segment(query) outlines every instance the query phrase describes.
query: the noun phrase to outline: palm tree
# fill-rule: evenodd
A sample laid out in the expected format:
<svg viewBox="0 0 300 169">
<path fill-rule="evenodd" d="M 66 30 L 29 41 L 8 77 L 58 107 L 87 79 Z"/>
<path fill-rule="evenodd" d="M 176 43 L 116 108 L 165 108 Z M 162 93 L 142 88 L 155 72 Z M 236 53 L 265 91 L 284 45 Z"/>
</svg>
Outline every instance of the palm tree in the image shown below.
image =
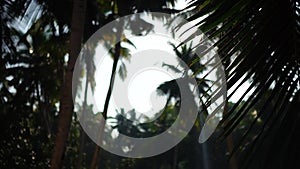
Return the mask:
<svg viewBox="0 0 300 169">
<path fill-rule="evenodd" d="M 148 11 L 154 11 L 158 12 L 158 11 L 162 12 L 165 11 L 169 13 L 172 12 L 177 11 L 167 8 L 167 4 L 170 3 L 174 6 L 174 0 L 161 0 L 155 3 L 151 3 L 151 0 L 147 3 L 142 3 L 138 1 L 129 2 L 125 1 L 117 0 L 116 1 L 112 1 L 113 7 L 117 9 L 116 10 L 112 10 L 112 16 L 113 18 L 127 15 L 132 14 L 137 12 Z M 120 23 L 119 27 L 117 29 L 116 38 L 116 42 L 117 42 L 114 47 L 113 60 L 113 64 L 111 74 L 109 87 L 105 101 L 104 106 L 103 112 L 102 114 L 105 120 L 107 117 L 107 113 L 110 99 L 112 94 L 114 78 L 116 71 L 121 52 L 121 44 L 123 32 L 123 23 Z M 95 150 L 90 168 L 95 169 L 97 165 L 99 157 L 100 149 L 101 148 L 97 145 L 96 144 Z M 99 138 L 101 141 L 103 131 L 104 129 L 104 124 L 101 124 Z"/>
<path fill-rule="evenodd" d="M 194 60 L 198 57 L 191 45 L 189 46 L 189 48 L 187 44 L 182 45 L 180 51 L 173 43 L 169 44 L 172 46 L 176 55 L 179 59 L 183 61 L 178 64 L 185 64 L 180 66 L 190 70 L 194 76 L 197 86 L 199 94 L 201 110 L 197 113 L 201 113 L 200 118 L 204 117 L 209 115 L 207 107 L 210 105 L 204 100 L 208 100 L 214 96 L 211 95 L 215 95 L 210 92 L 211 86 L 209 79 L 205 79 L 201 77 L 196 77 L 201 74 L 206 70 L 204 65 L 199 61 L 194 64 L 189 68 L 184 65 L 191 65 Z M 188 79 L 191 78 L 187 70 L 182 71 L 173 65 L 165 64 L 165 66 L 171 69 L 176 72 L 182 72 L 183 77 L 171 80 L 163 83 L 157 89 L 161 91 L 161 94 L 167 95 L 168 97 L 166 105 L 170 103 L 171 98 L 177 100 L 173 107 L 179 107 L 182 97 L 180 89 L 177 81 L 181 81 L 179 80 L 186 78 Z M 174 148 L 173 161 L 172 168 L 176 169 L 178 165 L 178 147 L 177 144 Z M 188 91 L 192 93 L 194 91 Z M 167 124 L 168 122 L 163 121 Z M 161 125 L 166 125 L 165 123 Z M 193 85 L 193 83 L 190 84 Z M 208 145 L 203 145 L 206 146 Z"/>
<path fill-rule="evenodd" d="M 229 106 L 221 125 L 224 130 L 221 140 L 233 133 L 246 116 L 252 113 L 252 109 L 256 108 L 258 113 L 247 127 L 243 137 L 233 147 L 231 155 L 238 154 L 242 157 L 246 156 L 249 158 L 238 158 L 239 167 L 270 168 L 291 168 L 298 165 L 299 133 L 299 111 L 296 107 L 300 104 L 299 87 L 299 31 L 300 9 L 298 0 L 278 1 L 253 1 L 247 0 L 229 1 L 192 0 L 183 13 L 189 21 L 193 21 L 215 44 L 225 66 L 228 85 L 231 92 L 228 97 L 232 97 L 237 89 L 241 89 L 242 84 L 250 83 L 243 96 L 233 106 Z M 66 43 L 66 35 L 58 37 L 52 36 L 51 40 L 43 39 L 47 25 L 51 27 L 51 31 L 55 34 L 54 19 L 59 26 L 60 32 L 65 24 L 69 27 L 70 23 L 71 8 L 67 8 L 71 1 L 39 1 L 49 13 L 44 17 L 29 30 L 23 34 L 8 26 L 14 19 L 24 15 L 30 0 L 15 1 L 3 0 L 1 4 L 1 53 L 0 68 L 1 72 L 0 81 L 1 97 L 0 101 L 1 115 L 1 128 L 3 132 L 0 143 L 13 145 L 22 142 L 25 138 L 38 140 L 45 137 L 34 137 L 29 134 L 20 133 L 19 128 L 28 131 L 39 126 L 47 125 L 49 121 L 49 112 L 55 112 L 55 105 L 57 98 L 57 88 L 63 80 L 56 77 L 62 77 L 64 70 L 62 59 Z M 61 90 L 65 93 L 61 97 L 59 131 L 57 137 L 56 145 L 51 162 L 53 168 L 60 168 L 68 136 L 69 127 L 72 120 L 73 106 L 71 99 L 71 71 L 81 45 L 82 39 L 86 40 L 101 24 L 86 27 L 83 34 L 82 27 L 84 22 L 83 16 L 76 19 L 82 24 L 70 24 L 81 27 L 78 32 L 72 30 L 70 60 Z M 170 12 L 171 10 L 164 7 L 166 1 L 161 0 L 154 3 L 150 1 L 129 3 L 120 0 L 116 2 L 113 10 L 118 9 L 118 14 L 122 16 L 137 11 L 155 11 Z M 8 169 L 15 161 L 4 156 L 19 149 L 10 146 L 1 149 L 1 164 Z M 88 1 L 87 6 L 93 7 L 100 11 L 98 15 L 94 15 L 89 9 L 85 19 L 85 23 L 91 23 L 95 16 L 102 18 L 107 10 L 100 9 L 95 5 L 91 5 L 95 1 Z M 20 155 L 15 155 L 15 159 L 25 157 L 32 148 L 44 145 L 45 144 L 24 144 L 27 149 L 22 151 Z M 22 163 L 25 168 L 29 166 L 36 167 L 47 166 L 46 160 L 38 165 L 33 165 L 28 158 L 26 162 Z M 36 112 L 41 112 L 46 119 L 40 120 L 30 118 L 33 117 L 37 118 Z M 21 51 L 15 47 L 15 38 L 18 42 L 18 46 L 26 47 Z M 51 133 L 52 127 L 45 126 L 42 131 Z M 27 35 L 35 36 L 33 42 L 26 40 Z M 111 8 L 109 4 L 102 1 L 97 1 L 107 8 Z M 29 120 L 35 125 L 29 127 L 27 123 L 18 122 Z M 7 126 L 13 127 L 12 123 L 18 127 L 7 131 Z M 32 67 L 23 67 L 24 62 Z M 14 64 L 19 67 L 7 67 Z M 11 88 L 17 89 L 15 94 Z M 21 137 L 19 141 L 12 140 Z M 85 3 L 84 0 L 75 2 Z M 46 54 L 50 53 L 50 60 Z M 75 17 L 78 11 L 74 10 Z M 250 133 L 255 135 L 250 137 Z"/>
<path fill-rule="evenodd" d="M 62 167 L 62 163 L 63 157 L 65 150 L 68 137 L 73 114 L 73 107 L 74 107 L 72 99 L 72 80 L 73 72 L 76 60 L 81 48 L 81 45 L 83 37 L 84 28 L 84 24 L 86 5 L 86 0 L 73 0 L 73 9 L 71 25 L 70 48 L 70 55 L 66 71 L 64 78 L 64 83 L 62 89 L 62 95 L 60 101 L 60 111 L 58 125 L 58 130 L 52 157 L 51 160 L 51 169 L 58 169 Z"/>
<path fill-rule="evenodd" d="M 228 93 L 228 100 L 245 83 L 250 83 L 248 88 L 244 89 L 244 94 L 224 116 L 222 122 L 223 129 L 222 140 L 232 133 L 246 115 L 252 112 L 248 111 L 258 103 L 262 104 L 259 109 L 256 117 L 248 127 L 243 136 L 233 148 L 231 156 L 235 153 L 246 154 L 246 158 L 240 159 L 239 167 L 270 168 L 286 168 L 294 165 L 299 166 L 297 155 L 293 150 L 300 146 L 295 142 L 295 138 L 299 124 L 299 109 L 294 108 L 299 104 L 300 96 L 299 83 L 300 63 L 299 44 L 300 30 L 300 5 L 299 1 L 249 1 L 251 0 L 228 1 L 192 0 L 186 8 L 184 14 L 189 22 L 191 21 L 208 36 L 208 38 L 214 41 L 214 46 L 218 47 L 218 52 L 226 69 L 227 83 L 227 88 L 233 92 Z M 246 139 L 248 134 L 253 131 L 257 134 L 250 141 Z M 261 119 L 263 124 L 259 130 L 253 130 Z M 267 107 L 275 102 L 272 109 L 267 111 Z M 281 148 L 282 143 L 287 144 Z M 245 103 L 241 104 L 244 99 Z"/>
</svg>

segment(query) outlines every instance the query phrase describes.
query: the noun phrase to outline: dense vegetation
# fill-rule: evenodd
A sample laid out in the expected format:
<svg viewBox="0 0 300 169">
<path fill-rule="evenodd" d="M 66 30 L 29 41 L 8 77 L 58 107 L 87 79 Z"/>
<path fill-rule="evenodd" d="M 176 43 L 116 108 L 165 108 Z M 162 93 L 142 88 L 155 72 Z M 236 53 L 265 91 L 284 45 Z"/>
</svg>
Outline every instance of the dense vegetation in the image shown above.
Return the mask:
<svg viewBox="0 0 300 169">
<path fill-rule="evenodd" d="M 51 1 L 39 0 L 1 0 L 1 30 L 0 85 L 0 168 L 106 168 L 149 168 L 153 169 L 222 168 L 226 169 L 249 168 L 299 168 L 300 132 L 300 114 L 299 110 L 300 98 L 300 56 L 299 52 L 300 40 L 300 2 L 296 0 L 276 1 L 267 0 L 261 1 L 241 0 L 237 1 L 191 0 L 183 10 L 174 10 L 175 0 L 146 1 L 134 0 L 55 0 Z M 189 21 L 198 21 L 196 26 L 212 39 L 217 48 L 226 72 L 228 99 L 245 83 L 251 84 L 236 103 L 227 101 L 223 118 L 213 136 L 205 144 L 198 144 L 197 139 L 202 124 L 201 120 L 205 115 L 199 113 L 196 123 L 186 138 L 178 145 L 165 153 L 151 158 L 139 159 L 123 158 L 99 149 L 82 130 L 73 109 L 71 83 L 72 70 L 81 46 L 92 34 L 102 26 L 118 17 L 142 11 L 164 12 L 183 16 Z M 115 128 L 130 135 L 138 135 L 142 132 L 141 128 L 150 126 L 137 126 L 119 115 Z M 162 116 L 156 123 L 163 127 L 156 127 L 152 123 L 152 134 L 158 133 L 165 127 L 169 126 L 176 116 L 177 108 L 175 103 L 165 111 L 172 116 Z M 121 46 L 115 45 L 114 60 L 119 60 L 118 50 Z M 184 56 L 191 55 L 182 51 L 177 54 Z M 166 91 L 171 87 L 162 85 Z M 172 97 L 177 98 L 176 93 Z"/>
</svg>

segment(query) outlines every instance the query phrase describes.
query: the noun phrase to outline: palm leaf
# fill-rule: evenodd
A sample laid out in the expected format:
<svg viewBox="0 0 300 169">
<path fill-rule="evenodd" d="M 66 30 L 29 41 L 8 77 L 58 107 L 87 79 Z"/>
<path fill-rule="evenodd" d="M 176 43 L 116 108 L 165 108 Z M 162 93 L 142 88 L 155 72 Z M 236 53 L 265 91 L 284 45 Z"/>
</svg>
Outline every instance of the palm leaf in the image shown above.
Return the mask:
<svg viewBox="0 0 300 169">
<path fill-rule="evenodd" d="M 236 153 L 247 154 L 245 160 L 241 160 L 241 166 L 247 167 L 256 166 L 257 158 L 262 158 L 261 152 L 256 150 L 265 149 L 270 159 L 278 159 L 279 155 L 272 154 L 273 150 L 277 148 L 278 144 L 275 140 L 271 146 L 265 146 L 266 142 L 279 137 L 283 138 L 287 144 L 295 143 L 292 138 L 295 134 L 295 128 L 299 127 L 296 122 L 300 120 L 299 113 L 294 108 L 299 102 L 299 79 L 300 67 L 299 63 L 300 59 L 299 55 L 300 19 L 300 10 L 299 1 L 252 1 L 248 0 L 232 1 L 213 1 L 193 0 L 187 8 L 190 10 L 186 20 L 191 21 L 201 18 L 196 24 L 202 32 L 206 33 L 207 37 L 215 42 L 214 46 L 218 48 L 218 53 L 226 70 L 227 82 L 227 87 L 233 91 L 228 96 L 230 99 L 242 85 L 250 82 L 249 86 L 239 100 L 231 107 L 223 118 L 221 126 L 224 130 L 221 135 L 222 141 L 237 129 L 242 121 L 254 108 L 257 109 L 257 105 L 263 104 L 258 110 L 258 114 L 249 125 L 231 154 Z M 278 165 L 274 165 L 263 162 L 264 167 L 283 168 L 283 166 Z M 252 130 L 260 125 L 257 120 L 262 117 L 268 117 L 262 120 L 262 124 L 260 129 Z M 295 145 L 292 145 L 280 150 L 286 153 Z M 249 142 L 249 137 L 250 133 L 256 133 L 254 138 L 253 136 Z M 283 161 L 291 161 L 288 158 L 281 156 Z M 274 99 L 276 100 L 274 106 L 271 101 Z M 273 110 L 265 110 L 271 106 Z M 246 99 L 247 94 L 251 95 Z M 289 117 L 294 115 L 294 119 Z M 186 39 L 189 41 L 192 37 Z"/>
</svg>

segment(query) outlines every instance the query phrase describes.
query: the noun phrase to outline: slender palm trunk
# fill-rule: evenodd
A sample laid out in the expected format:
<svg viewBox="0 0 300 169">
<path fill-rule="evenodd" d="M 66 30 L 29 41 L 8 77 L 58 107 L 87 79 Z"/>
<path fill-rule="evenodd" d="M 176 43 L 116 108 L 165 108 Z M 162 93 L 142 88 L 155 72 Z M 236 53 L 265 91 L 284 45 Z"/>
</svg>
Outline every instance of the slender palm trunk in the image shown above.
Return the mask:
<svg viewBox="0 0 300 169">
<path fill-rule="evenodd" d="M 177 144 L 174 148 L 173 157 L 173 164 L 172 169 L 177 169 L 178 157 L 178 146 Z"/>
<path fill-rule="evenodd" d="M 83 154 L 84 150 L 85 138 L 85 133 L 82 127 L 80 125 L 80 139 L 79 148 L 77 164 L 76 168 L 78 169 L 82 169 Z M 82 110 L 82 113 L 85 113 L 86 112 L 87 104 L 87 98 L 89 77 L 90 73 L 89 72 L 88 65 L 87 67 L 87 73 L 85 85 L 84 98 Z M 86 117 L 83 114 L 82 118 Z M 82 119 L 83 122 L 85 122 L 85 119 Z M 88 62 L 87 64 L 89 64 Z"/>
<path fill-rule="evenodd" d="M 110 82 L 106 98 L 102 115 L 103 115 L 104 119 L 108 118 L 107 117 L 107 113 L 109 105 L 109 102 L 112 94 L 115 76 L 118 62 L 119 58 L 120 58 L 121 42 L 117 42 L 115 46 L 115 48 L 114 59 L 111 73 Z M 95 150 L 93 156 L 92 162 L 90 168 L 91 169 L 96 169 L 97 164 L 98 164 L 100 153 L 101 148 L 97 145 L 96 144 Z M 99 140 L 101 143 L 103 133 L 104 131 L 105 123 L 101 123 L 99 136 Z M 117 33 L 117 41 L 120 41 L 121 39 L 122 32 L 122 28 L 119 27 Z M 123 25 L 121 24 L 120 24 L 121 26 Z"/>
<path fill-rule="evenodd" d="M 51 163 L 51 169 L 59 169 L 62 167 L 62 163 L 67 141 L 72 120 L 73 111 L 72 90 L 72 79 L 73 71 L 76 60 L 81 48 L 82 37 L 84 28 L 84 20 L 85 16 L 86 0 L 74 0 L 73 3 L 72 21 L 71 25 L 70 48 L 70 55 L 64 79 L 64 82 L 62 86 L 62 94 L 60 100 L 60 105 L 58 123 L 58 130 L 56 138 L 55 145 L 52 156 Z"/>
<path fill-rule="evenodd" d="M 231 154 L 233 152 L 234 144 L 232 134 L 229 134 L 226 139 L 226 143 L 228 152 Z M 229 165 L 230 169 L 238 169 L 237 161 L 235 155 L 232 155 L 232 156 L 229 161 Z M 228 100 L 226 100 L 226 103 L 224 109 L 224 117 L 226 113 L 227 113 L 228 109 Z"/>
</svg>

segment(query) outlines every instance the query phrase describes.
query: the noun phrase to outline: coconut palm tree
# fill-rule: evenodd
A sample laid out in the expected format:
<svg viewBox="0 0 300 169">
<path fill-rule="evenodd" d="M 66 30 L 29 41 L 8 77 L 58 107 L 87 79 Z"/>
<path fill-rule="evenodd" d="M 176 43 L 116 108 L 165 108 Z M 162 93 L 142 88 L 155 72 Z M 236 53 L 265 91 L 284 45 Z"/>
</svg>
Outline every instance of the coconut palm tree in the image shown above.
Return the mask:
<svg viewBox="0 0 300 169">
<path fill-rule="evenodd" d="M 227 82 L 229 90 L 228 99 L 232 97 L 238 89 L 244 89 L 244 94 L 233 106 L 229 106 L 223 118 L 221 126 L 224 130 L 221 140 L 235 131 L 236 127 L 240 125 L 246 116 L 252 113 L 253 108 L 257 108 L 257 114 L 247 126 L 242 138 L 232 146 L 231 156 L 238 153 L 238 167 L 271 168 L 291 168 L 298 165 L 299 133 L 299 111 L 298 106 L 300 102 L 299 91 L 299 55 L 300 9 L 298 0 L 276 1 L 253 1 L 247 0 L 229 1 L 192 0 L 182 13 L 190 21 L 202 30 L 218 49 L 219 54 L 226 69 Z M 9 138 L 13 139 L 19 132 L 18 127 L 14 130 L 6 130 L 5 126 L 11 126 L 10 123 L 17 124 L 21 128 L 31 129 L 23 123 L 19 123 L 18 120 L 27 119 L 36 111 L 37 106 L 40 112 L 54 112 L 58 88 L 63 80 L 57 78 L 63 75 L 63 55 L 57 59 L 52 56 L 63 54 L 59 50 L 65 50 L 66 38 L 62 36 L 65 40 L 59 40 L 54 37 L 50 39 L 51 43 L 44 39 L 43 32 L 50 24 L 51 30 L 55 35 L 55 24 L 50 18 L 55 18 L 61 33 L 64 23 L 68 28 L 73 25 L 80 26 L 79 32 L 73 31 L 71 43 L 73 53 L 70 53 L 70 58 L 62 89 L 65 93 L 61 100 L 59 133 L 57 137 L 57 146 L 54 151 L 52 163 L 53 168 L 61 166 L 63 156 L 73 112 L 70 87 L 70 81 L 72 65 L 80 49 L 81 39 L 85 40 L 105 22 L 98 24 L 91 24 L 103 19 L 107 8 L 111 9 L 111 4 L 99 0 L 100 5 L 95 5 L 95 1 L 88 0 L 87 5 L 89 9 L 86 14 L 85 21 L 79 18 L 80 24 L 71 24 L 71 1 L 36 1 L 42 4 L 49 15 L 43 22 L 39 22 L 24 36 L 9 26 L 14 19 L 24 15 L 31 1 L 27 0 L 18 1 L 2 0 L 1 5 L 1 57 L 0 66 L 1 74 L 0 78 L 1 98 L 1 126 L 4 132 L 0 137 L 11 136 L 7 139 L 2 139 L 3 143 L 7 142 Z M 165 8 L 165 1 L 161 0 L 154 3 L 150 1 L 135 1 L 131 3 L 124 1 L 115 1 L 113 10 L 118 9 L 120 16 L 134 12 L 147 11 L 156 11 L 169 12 L 173 10 Z M 14 39 L 18 39 L 25 49 L 19 53 L 15 45 Z M 2 153 L 8 153 L 18 149 L 8 146 Z M 29 34 L 35 37 L 32 44 L 25 38 Z M 18 63 L 28 63 L 34 67 L 26 68 Z M 12 92 L 11 86 L 17 88 L 17 93 Z M 83 33 L 81 25 L 88 25 Z M 20 142 L 29 135 L 23 134 Z M 243 84 L 248 84 L 247 89 L 242 88 Z M 21 67 L 6 67 L 15 64 Z M 47 120 L 41 121 L 36 122 L 47 124 Z M 6 168 L 10 167 L 7 162 L 3 164 Z M 94 15 L 93 11 L 100 11 L 98 15 Z M 47 59 L 47 53 L 50 53 L 51 59 Z M 24 143 L 28 148 L 28 152 L 31 147 Z M 49 44 L 47 52 L 43 53 Z M 7 78 L 13 74 L 13 79 Z M 29 159 L 23 166 L 28 164 Z M 18 142 L 12 140 L 13 144 Z M 50 76 L 42 76 L 46 74 Z"/>
<path fill-rule="evenodd" d="M 64 81 L 62 89 L 62 94 L 60 102 L 60 111 L 58 125 L 58 130 L 56 138 L 55 145 L 53 153 L 51 160 L 51 169 L 58 169 L 62 167 L 62 161 L 68 137 L 73 114 L 73 107 L 74 107 L 72 99 L 72 80 L 73 72 L 76 60 L 81 48 L 81 44 L 82 42 L 84 29 L 86 4 L 86 0 L 73 0 L 73 8 L 71 25 L 70 48 L 70 55 L 66 71 L 64 77 Z"/>
</svg>

